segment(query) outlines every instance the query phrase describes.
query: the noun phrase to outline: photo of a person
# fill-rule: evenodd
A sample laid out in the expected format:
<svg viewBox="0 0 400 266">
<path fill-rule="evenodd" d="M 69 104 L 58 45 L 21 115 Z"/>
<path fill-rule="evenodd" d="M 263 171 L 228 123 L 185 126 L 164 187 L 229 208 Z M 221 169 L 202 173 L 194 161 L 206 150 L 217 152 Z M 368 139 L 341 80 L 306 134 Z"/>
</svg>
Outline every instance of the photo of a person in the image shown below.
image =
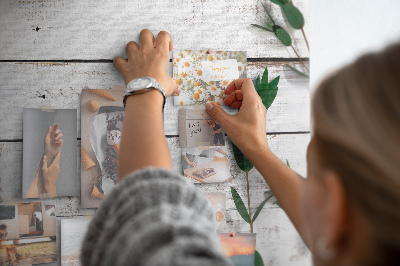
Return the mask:
<svg viewBox="0 0 400 266">
<path fill-rule="evenodd" d="M 45 195 L 45 197 L 57 197 L 56 183 L 60 170 L 59 164 L 61 155 L 61 149 L 63 145 L 63 134 L 60 129 L 58 123 L 53 126 L 49 126 L 49 127 L 44 138 L 44 151 L 39 165 L 34 178 L 31 183 L 26 195 L 26 198 L 38 198 L 42 195 Z"/>
<path fill-rule="evenodd" d="M 25 259 L 24 256 L 20 255 L 17 251 L 15 246 L 13 245 L 8 245 L 4 244 L 7 240 L 7 236 L 8 234 L 7 229 L 7 225 L 5 224 L 1 224 L 0 227 L 0 249 L 5 253 L 3 254 L 7 254 L 7 259 L 5 262 L 5 263 L 9 263 Z"/>
<path fill-rule="evenodd" d="M 214 137 L 213 146 L 218 146 L 216 145 L 224 146 L 225 144 L 225 140 L 221 125 L 214 119 L 211 117 L 210 117 L 206 119 L 204 118 L 204 114 L 201 114 L 204 122 L 207 125 L 211 128 L 211 136 L 214 131 Z M 218 143 L 219 141 L 219 145 Z"/>
</svg>

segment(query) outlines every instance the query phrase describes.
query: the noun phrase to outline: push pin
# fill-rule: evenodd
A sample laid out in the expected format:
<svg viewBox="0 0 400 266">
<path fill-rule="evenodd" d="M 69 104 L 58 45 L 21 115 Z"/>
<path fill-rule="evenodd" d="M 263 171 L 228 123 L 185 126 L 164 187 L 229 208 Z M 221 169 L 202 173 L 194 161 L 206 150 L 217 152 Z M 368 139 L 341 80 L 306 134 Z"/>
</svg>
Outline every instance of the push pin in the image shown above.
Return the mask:
<svg viewBox="0 0 400 266">
<path fill-rule="evenodd" d="M 208 49 L 206 53 L 209 54 L 211 53 L 211 49 Z"/>
<path fill-rule="evenodd" d="M 235 233 L 233 231 L 230 235 L 230 237 L 234 237 L 235 235 Z"/>
</svg>

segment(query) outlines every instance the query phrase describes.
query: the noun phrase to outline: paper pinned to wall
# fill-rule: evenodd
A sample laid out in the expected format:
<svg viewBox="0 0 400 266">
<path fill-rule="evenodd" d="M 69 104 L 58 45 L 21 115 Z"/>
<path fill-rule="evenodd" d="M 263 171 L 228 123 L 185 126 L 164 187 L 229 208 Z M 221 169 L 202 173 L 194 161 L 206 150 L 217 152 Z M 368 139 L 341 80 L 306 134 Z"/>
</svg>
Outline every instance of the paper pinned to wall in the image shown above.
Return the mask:
<svg viewBox="0 0 400 266">
<path fill-rule="evenodd" d="M 227 86 L 232 80 L 246 77 L 246 72 L 247 60 L 245 51 L 217 51 L 211 50 L 208 54 L 207 49 L 202 50 L 174 50 L 173 57 L 173 74 L 177 84 L 181 86 L 183 92 L 178 96 L 174 96 L 174 105 L 203 105 L 208 101 L 212 101 L 224 106 L 223 99 L 225 98 L 224 91 Z"/>
</svg>

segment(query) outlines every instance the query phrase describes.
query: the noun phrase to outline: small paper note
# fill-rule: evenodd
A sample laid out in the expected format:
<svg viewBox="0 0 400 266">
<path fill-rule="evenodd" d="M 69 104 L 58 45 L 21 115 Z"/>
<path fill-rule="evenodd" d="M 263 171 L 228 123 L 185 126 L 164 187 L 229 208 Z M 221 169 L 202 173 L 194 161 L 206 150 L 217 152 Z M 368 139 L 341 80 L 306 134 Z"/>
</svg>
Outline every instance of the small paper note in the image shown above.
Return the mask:
<svg viewBox="0 0 400 266">
<path fill-rule="evenodd" d="M 231 80 L 239 78 L 238 63 L 235 59 L 228 59 L 226 60 L 208 61 L 204 61 L 199 64 L 201 70 L 203 74 L 201 79 L 207 82 L 211 81 L 220 80 Z"/>
<path fill-rule="evenodd" d="M 211 101 L 224 106 L 223 100 L 225 99 L 224 91 L 227 86 L 232 80 L 246 77 L 246 70 L 247 60 L 245 51 L 209 51 L 205 50 L 175 50 L 173 56 L 173 74 L 177 84 L 181 86 L 182 91 L 179 96 L 174 96 L 174 105 L 204 105 L 206 102 Z"/>
</svg>

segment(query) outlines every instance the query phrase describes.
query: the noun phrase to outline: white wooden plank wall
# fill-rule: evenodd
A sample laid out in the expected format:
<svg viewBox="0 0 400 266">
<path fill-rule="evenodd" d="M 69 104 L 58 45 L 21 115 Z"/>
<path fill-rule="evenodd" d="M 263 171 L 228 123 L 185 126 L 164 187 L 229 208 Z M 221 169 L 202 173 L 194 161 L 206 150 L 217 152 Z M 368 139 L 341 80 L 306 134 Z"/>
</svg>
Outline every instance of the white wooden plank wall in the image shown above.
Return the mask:
<svg viewBox="0 0 400 266">
<path fill-rule="evenodd" d="M 62 0 L 2 0 L 0 4 L 2 28 L 0 32 L 0 44 L 1 50 L 0 59 L 46 59 L 109 59 L 121 54 L 125 53 L 125 44 L 131 40 L 138 40 L 140 28 L 148 28 L 156 33 L 162 30 L 170 32 L 174 38 L 174 47 L 179 48 L 202 48 L 211 47 L 216 49 L 247 50 L 249 58 L 261 58 L 265 57 L 286 58 L 297 57 L 292 50 L 288 49 L 269 33 L 265 32 L 250 25 L 254 23 L 264 25 L 268 21 L 267 16 L 261 4 L 263 3 L 272 8 L 272 14 L 278 24 L 288 30 L 292 34 L 294 42 L 303 58 L 308 56 L 307 50 L 300 31 L 293 31 L 285 21 L 278 6 L 264 0 L 195 0 L 187 1 L 177 0 L 145 1 L 126 1 L 122 0 L 112 1 L 102 0 L 74 1 Z M 308 0 L 298 0 L 293 2 L 304 12 L 307 25 L 308 21 Z M 308 26 L 304 29 L 308 32 Z"/>
<path fill-rule="evenodd" d="M 40 108 L 44 105 L 50 105 L 59 108 L 76 108 L 80 114 L 80 98 L 81 90 L 86 86 L 95 89 L 122 88 L 124 81 L 112 63 L 61 63 L 2 62 L 0 66 L 0 76 L 3 80 L 0 84 L 2 100 L 6 104 L 0 104 L 1 122 L 0 133 L 1 139 L 22 139 L 22 112 L 24 107 Z M 255 79 L 257 75 L 262 75 L 264 69 L 268 66 L 270 79 L 280 75 L 278 95 L 275 101 L 268 111 L 267 124 L 267 132 L 308 132 L 310 128 L 310 110 L 308 80 L 299 76 L 285 66 L 286 62 L 259 62 L 255 63 L 249 62 L 248 77 Z M 172 96 L 167 101 L 165 109 L 165 135 L 178 135 L 178 110 L 187 107 L 174 106 Z M 80 135 L 80 115 L 78 116 L 78 135 Z M 301 67 L 297 61 L 294 66 Z"/>
<path fill-rule="evenodd" d="M 21 198 L 22 174 L 22 108 L 27 107 L 39 107 L 50 104 L 58 108 L 79 108 L 81 90 L 86 86 L 93 88 L 116 88 L 124 85 L 122 79 L 112 65 L 111 59 L 116 56 L 126 56 L 125 45 L 130 40 L 138 41 L 140 29 L 149 28 L 156 34 L 161 30 L 167 30 L 173 35 L 175 48 L 204 48 L 238 50 L 246 50 L 249 58 L 248 76 L 254 79 L 268 66 L 271 79 L 277 75 L 281 76 L 277 98 L 268 111 L 267 124 L 269 146 L 282 161 L 288 159 L 293 169 L 306 176 L 305 152 L 310 136 L 310 100 L 308 82 L 283 66 L 288 63 L 301 67 L 292 51 L 281 45 L 273 35 L 250 26 L 251 23 L 263 24 L 268 20 L 261 3 L 270 7 L 277 22 L 291 33 L 294 38 L 294 44 L 303 58 L 309 56 L 300 31 L 293 32 L 283 18 L 280 10 L 269 2 L 257 0 L 206 0 L 118 1 L 93 0 L 85 1 L 49 0 L 15 1 L 0 1 L 0 193 L 4 204 Z M 270 200 L 255 223 L 254 229 L 257 234 L 257 248 L 267 265 L 311 265 L 310 254 L 284 212 Z M 218 184 L 196 185 L 199 190 L 205 192 L 224 191 L 227 195 L 227 231 L 249 232 L 249 226 L 239 216 L 230 194 L 230 185 L 234 186 L 242 197 L 246 197 L 246 185 L 245 176 L 236 165 L 232 155 L 230 159 L 233 184 Z M 165 131 L 176 171 L 180 171 L 181 161 L 177 135 L 177 112 L 182 107 L 172 106 L 172 99 L 168 99 L 165 111 Z M 79 197 L 55 198 L 58 227 L 62 217 L 89 216 L 95 213 L 95 209 L 81 209 Z M 250 173 L 251 208 L 253 212 L 263 200 L 268 186 L 254 168 Z M 294 0 L 295 5 L 301 9 L 308 25 L 308 0 Z M 57 237 L 59 262 L 53 265 L 60 265 L 60 241 Z M 80 156 L 80 143 L 78 139 L 77 151 Z M 80 174 L 80 159 L 77 168 Z M 80 119 L 78 115 L 78 128 Z"/>
</svg>

